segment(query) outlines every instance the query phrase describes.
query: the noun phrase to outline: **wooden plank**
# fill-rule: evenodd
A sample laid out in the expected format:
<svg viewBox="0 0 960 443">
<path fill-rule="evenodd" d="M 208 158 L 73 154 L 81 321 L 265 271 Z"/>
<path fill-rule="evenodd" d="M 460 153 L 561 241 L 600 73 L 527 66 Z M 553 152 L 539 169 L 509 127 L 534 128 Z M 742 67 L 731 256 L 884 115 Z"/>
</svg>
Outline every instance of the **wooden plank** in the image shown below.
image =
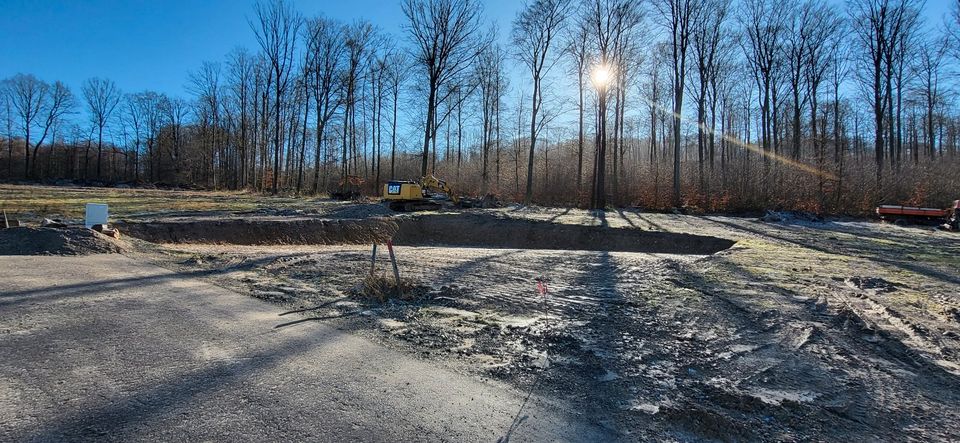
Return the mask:
<svg viewBox="0 0 960 443">
<path fill-rule="evenodd" d="M 388 240 L 387 243 L 389 254 L 392 265 L 395 278 L 398 297 L 402 298 L 403 295 L 401 281 L 398 267 L 396 259 L 393 248 L 392 240 Z"/>
</svg>

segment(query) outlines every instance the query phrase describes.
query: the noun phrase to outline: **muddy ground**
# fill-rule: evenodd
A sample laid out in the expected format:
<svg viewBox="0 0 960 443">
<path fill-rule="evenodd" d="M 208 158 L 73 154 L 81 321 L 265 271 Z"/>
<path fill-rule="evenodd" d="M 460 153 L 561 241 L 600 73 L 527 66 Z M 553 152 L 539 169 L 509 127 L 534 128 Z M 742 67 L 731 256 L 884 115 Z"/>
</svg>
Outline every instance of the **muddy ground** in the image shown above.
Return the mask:
<svg viewBox="0 0 960 443">
<path fill-rule="evenodd" d="M 894 440 L 957 441 L 960 435 L 960 236 L 923 227 L 903 227 L 863 221 L 785 221 L 768 224 L 752 218 L 611 212 L 599 217 L 584 211 L 517 207 L 430 216 L 393 215 L 367 205 L 336 208 L 340 212 L 233 214 L 246 221 L 239 229 L 231 217 L 209 219 L 235 229 L 225 236 L 201 230 L 200 238 L 180 238 L 165 225 L 166 244 L 139 243 L 136 254 L 170 267 L 290 308 L 276 327 L 299 327 L 310 321 L 325 321 L 478 377 L 500 379 L 571 404 L 587 418 L 619 432 L 625 440 Z M 370 232 L 396 223 L 398 267 L 407 284 L 403 298 L 382 302 L 363 286 L 371 267 Z M 353 217 L 378 227 L 346 234 L 338 240 L 313 242 L 311 236 L 329 237 L 330 218 L 349 224 Z M 319 232 L 288 235 L 282 245 L 256 240 L 285 225 Z M 380 247 L 375 275 L 389 280 L 392 275 L 385 248 Z M 546 297 L 537 292 L 537 279 L 545 281 Z M 621 240 L 604 244 L 603 232 Z M 173 219 L 153 219 L 158 227 Z"/>
</svg>

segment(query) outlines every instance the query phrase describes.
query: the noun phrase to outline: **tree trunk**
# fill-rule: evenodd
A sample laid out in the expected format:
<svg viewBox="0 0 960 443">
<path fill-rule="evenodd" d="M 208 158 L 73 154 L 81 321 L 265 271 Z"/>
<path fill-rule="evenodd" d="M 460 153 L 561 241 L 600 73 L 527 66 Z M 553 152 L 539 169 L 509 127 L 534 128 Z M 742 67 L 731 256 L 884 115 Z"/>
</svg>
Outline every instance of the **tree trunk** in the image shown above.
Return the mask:
<svg viewBox="0 0 960 443">
<path fill-rule="evenodd" d="M 426 176 L 427 172 L 431 135 L 434 130 L 434 124 L 436 109 L 435 110 L 436 104 L 437 82 L 435 78 L 431 77 L 430 79 L 425 128 L 423 148 L 423 154 L 421 160 L 421 176 Z"/>
<path fill-rule="evenodd" d="M 391 180 L 395 179 L 396 145 L 397 147 L 397 128 L 398 106 L 398 93 L 395 91 L 393 98 L 392 127 L 391 140 L 391 165 L 390 176 Z"/>
<path fill-rule="evenodd" d="M 582 191 L 582 178 L 584 142 L 584 99 L 583 76 L 583 69 L 578 69 L 578 89 L 579 97 L 578 108 L 579 112 L 578 125 L 578 152 L 577 175 L 576 186 L 578 197 Z"/>
<path fill-rule="evenodd" d="M 530 142 L 529 149 L 526 188 L 524 200 L 525 204 L 529 205 L 532 200 L 532 189 L 534 165 L 534 158 L 537 130 L 536 126 L 540 100 L 540 79 L 534 74 L 534 85 L 532 99 L 532 110 L 530 126 Z"/>
</svg>

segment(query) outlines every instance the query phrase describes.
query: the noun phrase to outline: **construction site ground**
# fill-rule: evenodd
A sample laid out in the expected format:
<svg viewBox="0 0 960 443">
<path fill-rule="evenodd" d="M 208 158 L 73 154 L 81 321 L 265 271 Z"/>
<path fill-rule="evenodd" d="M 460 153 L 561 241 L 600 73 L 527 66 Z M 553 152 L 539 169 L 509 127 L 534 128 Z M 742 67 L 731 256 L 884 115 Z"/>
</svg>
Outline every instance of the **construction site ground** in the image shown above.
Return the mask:
<svg viewBox="0 0 960 443">
<path fill-rule="evenodd" d="M 865 220 L 786 218 L 770 223 L 751 217 L 657 214 L 628 210 L 593 213 L 584 210 L 512 206 L 498 209 L 396 215 L 377 203 L 316 202 L 271 206 L 269 200 L 247 208 L 125 214 L 127 233 L 154 241 L 125 237 L 124 255 L 178 272 L 186 279 L 199 279 L 280 305 L 275 328 L 310 328 L 319 322 L 473 378 L 507 384 L 522 392 L 534 392 L 529 401 L 563 404 L 624 440 L 896 440 L 955 441 L 960 439 L 960 273 L 959 235 L 921 226 L 898 226 Z M 398 232 L 395 250 L 404 285 L 402 298 L 381 283 L 394 279 L 385 246 L 380 247 L 374 277 L 370 277 L 371 244 Z M 618 241 L 604 243 L 604 233 Z"/>
</svg>

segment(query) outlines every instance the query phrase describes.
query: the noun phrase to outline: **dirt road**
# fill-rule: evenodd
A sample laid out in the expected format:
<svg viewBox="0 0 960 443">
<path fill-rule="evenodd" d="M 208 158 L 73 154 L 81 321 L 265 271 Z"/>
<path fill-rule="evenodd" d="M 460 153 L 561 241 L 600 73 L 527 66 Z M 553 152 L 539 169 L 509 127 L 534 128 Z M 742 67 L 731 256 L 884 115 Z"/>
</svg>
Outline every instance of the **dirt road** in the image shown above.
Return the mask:
<svg viewBox="0 0 960 443">
<path fill-rule="evenodd" d="M 505 216 L 571 225 L 606 225 L 652 232 L 691 233 L 735 240 L 736 246 L 712 255 L 461 247 L 445 245 L 397 246 L 403 275 L 428 286 L 422 298 L 411 302 L 367 303 L 357 292 L 357 284 L 370 268 L 370 247 L 355 245 L 288 245 L 174 244 L 150 250 L 165 266 L 187 273 L 202 272 L 214 282 L 301 311 L 305 318 L 351 329 L 390 348 L 522 388 L 535 385 L 539 394 L 568 404 L 630 440 L 823 441 L 957 441 L 960 364 L 958 250 L 952 233 L 854 221 L 764 223 L 753 219 L 717 216 L 698 217 L 630 212 L 612 213 L 601 219 L 579 210 L 508 211 Z M 543 299 L 535 293 L 535 277 L 546 277 L 551 295 Z"/>
<path fill-rule="evenodd" d="M 275 328 L 300 316 L 279 317 L 280 307 L 117 254 L 82 257 L 0 257 L 0 406 L 0 441 L 111 440 L 125 441 L 216 440 L 240 441 L 343 440 L 382 441 L 418 440 L 427 441 L 563 440 L 592 441 L 613 439 L 602 428 L 584 422 L 558 401 L 533 397 L 518 415 L 525 394 L 502 383 L 456 373 L 316 321 Z"/>
</svg>

